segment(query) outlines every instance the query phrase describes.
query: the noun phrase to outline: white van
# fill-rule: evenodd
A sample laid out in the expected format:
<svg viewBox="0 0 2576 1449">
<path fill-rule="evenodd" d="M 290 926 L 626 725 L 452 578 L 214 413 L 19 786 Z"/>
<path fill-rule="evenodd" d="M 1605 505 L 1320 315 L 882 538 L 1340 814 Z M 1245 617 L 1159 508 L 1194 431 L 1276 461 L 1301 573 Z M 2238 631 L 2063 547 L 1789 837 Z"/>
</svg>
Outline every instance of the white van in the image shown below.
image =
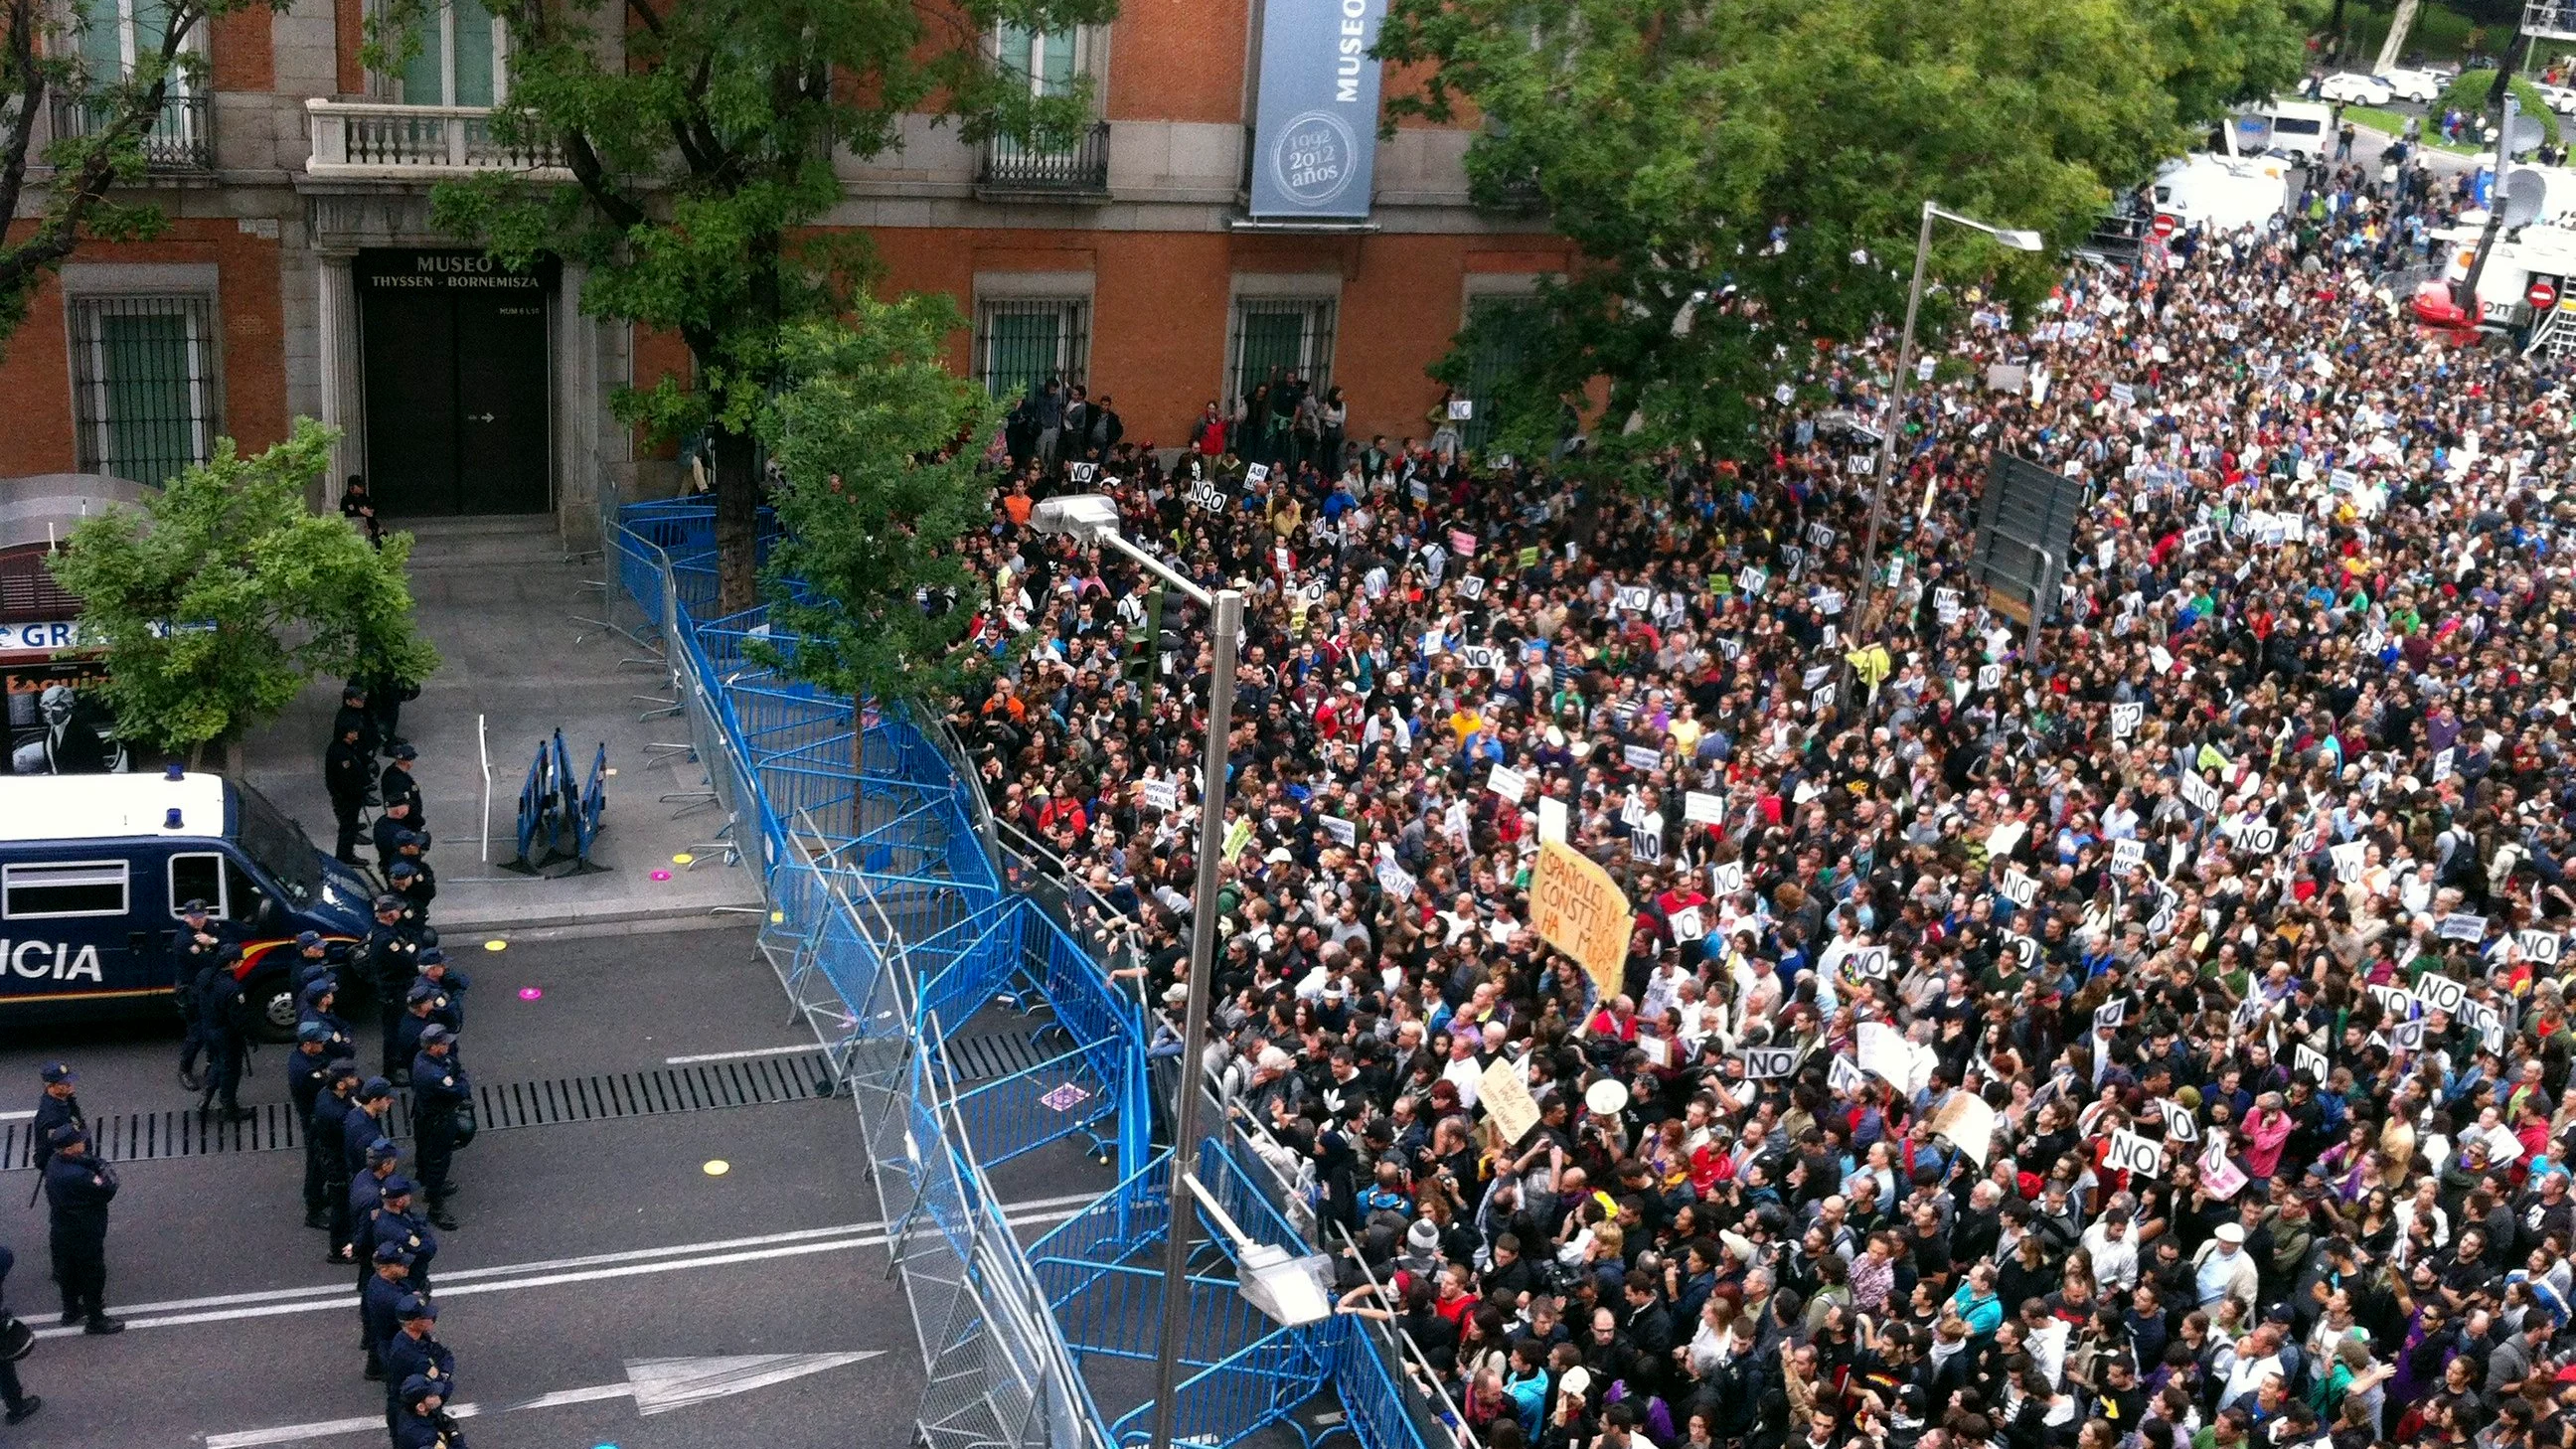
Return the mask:
<svg viewBox="0 0 2576 1449">
<path fill-rule="evenodd" d="M 2231 157 L 2202 153 L 2167 161 L 2159 168 L 2152 190 L 2157 215 L 2174 217 L 2177 230 L 2203 229 L 2215 233 L 2230 233 L 2247 226 L 2262 227 L 2286 212 L 2289 205 L 2289 164 L 2273 157 Z"/>
<path fill-rule="evenodd" d="M 2332 153 L 2334 128 L 2332 108 L 2320 102 L 2276 98 L 2257 110 L 2268 123 L 2269 146 L 2272 150 L 2292 156 L 2311 164 L 2321 162 Z"/>
<path fill-rule="evenodd" d="M 2479 321 L 2490 328 L 2514 326 L 2517 310 L 2526 304 L 2534 279 L 2546 281 L 2565 301 L 2564 290 L 2576 273 L 2576 230 L 2535 224 L 2499 239 L 2478 281 Z M 2475 258 L 2482 227 L 2464 225 L 2432 234 L 2446 249 L 2444 280 L 2455 283 L 2465 279 Z"/>
</svg>

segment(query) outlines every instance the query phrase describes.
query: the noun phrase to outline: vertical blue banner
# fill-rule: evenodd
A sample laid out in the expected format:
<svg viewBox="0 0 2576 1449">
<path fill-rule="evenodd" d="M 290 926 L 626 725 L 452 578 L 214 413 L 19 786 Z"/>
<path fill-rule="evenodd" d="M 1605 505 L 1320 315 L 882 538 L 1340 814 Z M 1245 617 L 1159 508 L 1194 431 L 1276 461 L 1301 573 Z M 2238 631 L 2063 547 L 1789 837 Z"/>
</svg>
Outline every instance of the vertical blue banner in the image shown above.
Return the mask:
<svg viewBox="0 0 2576 1449">
<path fill-rule="evenodd" d="M 1380 63 L 1369 55 L 1384 16 L 1386 0 L 1266 0 L 1249 209 L 1255 219 L 1364 218 L 1370 214 L 1380 95 Z"/>
</svg>

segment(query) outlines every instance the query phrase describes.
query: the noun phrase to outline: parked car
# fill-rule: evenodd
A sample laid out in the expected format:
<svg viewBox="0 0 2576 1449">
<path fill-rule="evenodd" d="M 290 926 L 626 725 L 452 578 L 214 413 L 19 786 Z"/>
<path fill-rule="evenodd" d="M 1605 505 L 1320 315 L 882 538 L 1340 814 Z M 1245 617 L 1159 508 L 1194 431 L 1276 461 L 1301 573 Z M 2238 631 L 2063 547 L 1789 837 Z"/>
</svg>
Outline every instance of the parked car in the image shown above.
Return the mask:
<svg viewBox="0 0 2576 1449">
<path fill-rule="evenodd" d="M 2327 77 L 2319 84 L 2318 94 L 2321 99 L 2339 103 L 2378 106 L 2387 104 L 2395 94 L 2393 87 L 2380 78 L 2353 72 L 2340 72 Z"/>
<path fill-rule="evenodd" d="M 2429 104 L 2438 98 L 2446 84 L 2444 80 L 2425 70 L 2393 69 L 2376 72 L 2374 78 L 2387 85 L 2396 99 L 2418 103 Z"/>
<path fill-rule="evenodd" d="M 2576 90 L 2567 87 L 2535 83 L 2534 87 L 2541 95 L 2552 110 L 2562 115 L 2576 114 Z"/>
</svg>

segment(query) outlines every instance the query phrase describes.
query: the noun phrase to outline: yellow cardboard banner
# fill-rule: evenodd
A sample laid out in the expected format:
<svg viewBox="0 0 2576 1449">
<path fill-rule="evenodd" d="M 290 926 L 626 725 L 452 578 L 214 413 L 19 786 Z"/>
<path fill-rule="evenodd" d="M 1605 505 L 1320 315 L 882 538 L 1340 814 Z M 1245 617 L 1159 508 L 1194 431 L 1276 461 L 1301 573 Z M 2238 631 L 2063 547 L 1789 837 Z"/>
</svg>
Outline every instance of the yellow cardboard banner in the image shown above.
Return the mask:
<svg viewBox="0 0 2576 1449">
<path fill-rule="evenodd" d="M 1595 983 L 1605 1002 L 1623 990 L 1625 962 L 1634 918 L 1626 897 L 1604 868 L 1561 841 L 1543 841 L 1531 897 L 1533 930 L 1548 944 L 1576 959 Z"/>
</svg>

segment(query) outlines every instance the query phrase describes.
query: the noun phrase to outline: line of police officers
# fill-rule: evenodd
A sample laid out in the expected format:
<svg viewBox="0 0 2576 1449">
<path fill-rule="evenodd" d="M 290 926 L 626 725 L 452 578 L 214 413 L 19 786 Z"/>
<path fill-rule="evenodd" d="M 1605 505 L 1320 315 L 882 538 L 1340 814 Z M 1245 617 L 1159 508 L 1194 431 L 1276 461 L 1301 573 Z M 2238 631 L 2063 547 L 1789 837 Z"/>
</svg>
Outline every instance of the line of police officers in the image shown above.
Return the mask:
<svg viewBox="0 0 2576 1449">
<path fill-rule="evenodd" d="M 326 1263 L 355 1268 L 366 1378 L 386 1385 L 386 1427 L 394 1449 L 467 1449 L 445 1406 L 454 1398 L 455 1355 L 433 1335 L 439 1308 L 431 1295 L 439 1232 L 459 1227 L 448 1208 L 454 1152 L 473 1135 L 472 1085 L 456 1054 L 470 979 L 447 961 L 426 913 L 435 887 L 427 865 L 408 745 L 398 745 L 379 785 L 386 808 L 375 829 L 380 864 L 393 888 L 372 900 L 374 924 L 362 942 L 331 942 L 308 930 L 296 939 L 290 977 L 299 1017 L 286 1077 L 304 1136 L 306 1225 L 329 1234 Z M 65 1325 L 81 1324 L 90 1335 L 119 1333 L 125 1324 L 106 1313 L 106 1231 L 118 1183 L 114 1168 L 95 1154 L 69 1064 L 46 1065 L 33 1132 Z M 243 947 L 225 937 L 202 901 L 189 901 L 171 949 L 187 1036 L 179 1071 L 207 1114 L 219 1103 L 225 1120 L 247 1118 L 237 1096 L 260 1007 L 242 992 Z M 379 1073 L 361 1074 L 357 1037 L 341 1010 L 344 1003 L 362 1019 L 371 1008 L 379 1028 Z M 19 1393 L 13 1363 L 0 1358 L 0 1397 L 9 1424 L 35 1412 L 42 1400 Z M 398 1087 L 410 1087 L 414 1174 L 402 1175 L 393 1114 Z"/>
</svg>

